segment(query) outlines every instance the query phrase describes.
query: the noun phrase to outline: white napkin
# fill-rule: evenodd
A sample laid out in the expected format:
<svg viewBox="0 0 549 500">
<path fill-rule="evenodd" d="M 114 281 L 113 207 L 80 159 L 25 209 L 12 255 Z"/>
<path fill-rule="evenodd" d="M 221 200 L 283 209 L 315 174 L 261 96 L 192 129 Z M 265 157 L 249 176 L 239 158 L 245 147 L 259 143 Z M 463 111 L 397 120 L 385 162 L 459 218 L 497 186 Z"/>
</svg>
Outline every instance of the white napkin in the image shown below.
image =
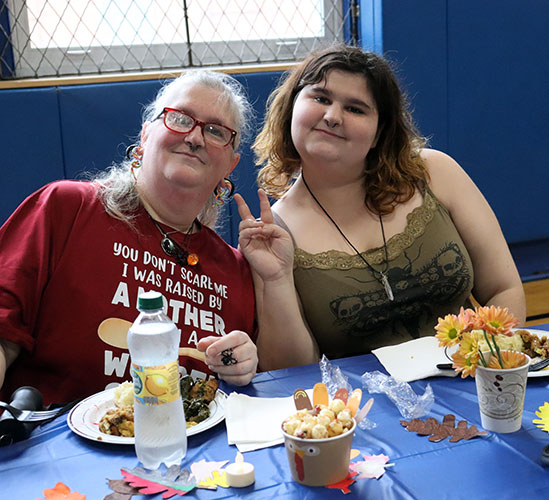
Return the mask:
<svg viewBox="0 0 549 500">
<path fill-rule="evenodd" d="M 443 347 L 439 347 L 439 342 L 437 338 L 433 336 L 426 336 L 396 345 L 379 348 L 372 351 L 392 377 L 400 381 L 409 382 L 434 376 L 448 376 L 453 377 L 458 374 L 452 369 L 441 370 L 436 367 L 437 364 L 444 363 L 452 363 L 446 355 Z"/>
<path fill-rule="evenodd" d="M 227 430 L 228 444 L 235 444 L 240 452 L 245 452 L 272 446 L 282 443 L 281 423 L 285 419 L 296 412 L 294 397 L 276 398 L 266 398 L 252 397 L 234 392 L 229 395 L 224 404 L 225 420 Z M 306 391 L 312 401 L 312 389 Z"/>
</svg>

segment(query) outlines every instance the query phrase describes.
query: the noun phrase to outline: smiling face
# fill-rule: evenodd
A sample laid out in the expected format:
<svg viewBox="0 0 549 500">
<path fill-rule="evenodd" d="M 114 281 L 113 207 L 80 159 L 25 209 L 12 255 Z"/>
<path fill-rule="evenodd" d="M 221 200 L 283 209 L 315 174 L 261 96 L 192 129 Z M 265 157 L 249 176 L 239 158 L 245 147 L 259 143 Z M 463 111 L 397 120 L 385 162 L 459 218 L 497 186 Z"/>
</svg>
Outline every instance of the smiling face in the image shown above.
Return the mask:
<svg viewBox="0 0 549 500">
<path fill-rule="evenodd" d="M 198 125 L 189 134 L 179 134 L 166 128 L 162 117 L 144 125 L 141 137 L 141 143 L 143 147 L 143 164 L 138 177 L 138 185 L 153 206 L 157 197 L 167 197 L 179 193 L 191 193 L 205 202 L 221 180 L 231 172 L 238 162 L 239 154 L 235 153 L 231 144 L 224 147 L 213 146 L 205 142 L 201 129 Z M 218 91 L 198 83 L 188 83 L 176 98 L 165 106 L 181 110 L 203 122 L 220 124 L 237 130 L 236 118 L 231 114 L 228 104 L 220 96 Z"/>
<path fill-rule="evenodd" d="M 346 168 L 356 168 L 359 173 L 364 169 L 366 155 L 375 144 L 378 125 L 378 114 L 375 101 L 367 85 L 366 79 L 362 75 L 334 69 L 327 73 L 325 80 L 304 87 L 295 99 L 291 124 L 292 139 L 303 165 L 310 164 L 314 166 L 324 163 L 333 164 Z"/>
</svg>

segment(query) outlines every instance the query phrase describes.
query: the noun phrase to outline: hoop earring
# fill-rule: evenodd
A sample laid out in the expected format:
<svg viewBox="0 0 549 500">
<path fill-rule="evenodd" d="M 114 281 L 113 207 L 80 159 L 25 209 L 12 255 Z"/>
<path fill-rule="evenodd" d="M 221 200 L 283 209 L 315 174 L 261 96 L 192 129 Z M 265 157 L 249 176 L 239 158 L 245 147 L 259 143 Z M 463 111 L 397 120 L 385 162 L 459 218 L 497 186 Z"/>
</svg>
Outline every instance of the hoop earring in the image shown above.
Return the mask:
<svg viewBox="0 0 549 500">
<path fill-rule="evenodd" d="M 137 177 L 136 177 L 134 169 L 138 169 L 141 168 L 142 164 L 143 151 L 143 147 L 135 144 L 129 146 L 126 150 L 126 158 L 131 161 L 131 172 L 134 179 L 137 183 Z"/>
<path fill-rule="evenodd" d="M 228 178 L 224 178 L 216 187 L 214 191 L 215 197 L 214 201 L 214 205 L 219 207 L 230 200 L 234 192 L 234 184 Z"/>
</svg>

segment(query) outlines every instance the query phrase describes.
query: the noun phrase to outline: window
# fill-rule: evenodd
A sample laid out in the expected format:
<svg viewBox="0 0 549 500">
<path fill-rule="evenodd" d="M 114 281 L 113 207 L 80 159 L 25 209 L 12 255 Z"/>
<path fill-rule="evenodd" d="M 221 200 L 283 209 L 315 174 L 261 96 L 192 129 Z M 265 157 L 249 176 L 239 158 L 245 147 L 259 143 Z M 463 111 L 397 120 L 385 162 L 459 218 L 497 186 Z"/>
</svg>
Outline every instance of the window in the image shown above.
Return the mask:
<svg viewBox="0 0 549 500">
<path fill-rule="evenodd" d="M 16 78 L 162 70 L 193 66 L 234 65 L 292 61 L 302 57 L 320 44 L 343 40 L 349 20 L 348 1 L 334 0 L 99 0 L 0 0 L 0 65 L 3 78 Z"/>
</svg>

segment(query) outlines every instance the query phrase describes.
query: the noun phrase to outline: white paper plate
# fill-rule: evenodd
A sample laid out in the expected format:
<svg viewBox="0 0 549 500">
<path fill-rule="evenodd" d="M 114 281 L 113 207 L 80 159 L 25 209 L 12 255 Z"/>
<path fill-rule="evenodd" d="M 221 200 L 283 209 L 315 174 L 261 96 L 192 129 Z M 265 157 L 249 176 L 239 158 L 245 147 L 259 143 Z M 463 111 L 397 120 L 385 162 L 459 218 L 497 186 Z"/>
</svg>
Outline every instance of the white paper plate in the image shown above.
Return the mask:
<svg viewBox="0 0 549 500">
<path fill-rule="evenodd" d="M 114 388 L 93 395 L 85 399 L 72 408 L 67 418 L 67 422 L 71 430 L 75 433 L 90 440 L 116 444 L 121 444 L 134 445 L 134 437 L 128 437 L 116 436 L 105 434 L 99 431 L 99 421 L 108 409 L 115 408 L 114 401 Z M 210 404 L 210 416 L 205 420 L 194 426 L 187 428 L 187 436 L 191 436 L 202 432 L 214 426 L 220 422 L 225 418 L 223 403 L 228 396 L 218 388 L 215 398 Z"/>
<path fill-rule="evenodd" d="M 528 378 L 543 377 L 549 376 L 549 366 L 543 369 L 538 371 L 528 372 Z M 525 330 L 540 337 L 540 338 L 544 336 L 549 337 L 549 331 L 530 329 L 532 328 L 524 327 L 526 328 L 514 329 L 514 331 L 521 330 Z M 541 358 L 532 358 L 532 365 L 541 360 Z"/>
</svg>

